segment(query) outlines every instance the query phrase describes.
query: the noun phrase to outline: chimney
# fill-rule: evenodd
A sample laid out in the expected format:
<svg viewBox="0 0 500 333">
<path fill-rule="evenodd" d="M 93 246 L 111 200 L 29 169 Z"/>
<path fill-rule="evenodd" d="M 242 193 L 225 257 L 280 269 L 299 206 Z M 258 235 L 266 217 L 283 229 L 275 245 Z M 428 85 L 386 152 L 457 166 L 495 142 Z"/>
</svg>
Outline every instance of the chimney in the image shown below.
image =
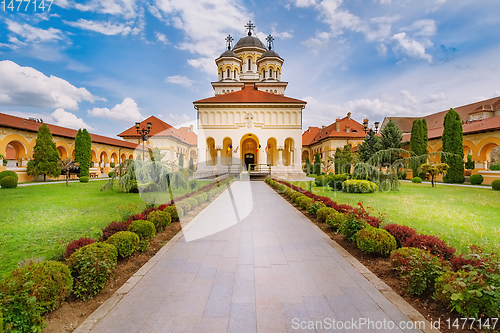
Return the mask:
<svg viewBox="0 0 500 333">
<path fill-rule="evenodd" d="M 189 128 L 189 132 L 193 132 L 193 125 L 191 124 Z"/>
<path fill-rule="evenodd" d="M 308 130 L 309 134 L 311 131 L 310 127 L 311 128 L 309 125 Z"/>
<path fill-rule="evenodd" d="M 337 118 L 336 121 L 336 131 L 339 132 L 340 132 L 340 119 Z"/>
<path fill-rule="evenodd" d="M 348 112 L 347 115 L 347 117 L 350 121 L 351 117 L 351 112 Z"/>
</svg>

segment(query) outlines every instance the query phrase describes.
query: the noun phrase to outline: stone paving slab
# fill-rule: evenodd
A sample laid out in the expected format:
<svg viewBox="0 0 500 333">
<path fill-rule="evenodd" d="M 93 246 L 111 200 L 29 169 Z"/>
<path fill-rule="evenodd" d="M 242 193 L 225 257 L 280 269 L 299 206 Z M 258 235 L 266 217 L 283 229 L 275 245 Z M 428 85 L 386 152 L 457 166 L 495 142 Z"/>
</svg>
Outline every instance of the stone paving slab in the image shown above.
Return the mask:
<svg viewBox="0 0 500 333">
<path fill-rule="evenodd" d="M 107 302 L 89 317 L 75 332 L 239 332 L 435 332 L 420 314 L 305 217 L 263 182 L 235 182 L 179 233 L 142 268 Z M 424 330 L 399 327 L 401 323 L 414 325 L 416 321 L 423 321 Z M 204 237 L 198 237 L 212 226 L 221 231 Z M 191 232 L 199 238 L 187 241 L 182 232 Z M 233 216 L 235 221 L 230 222 L 226 216 Z"/>
</svg>

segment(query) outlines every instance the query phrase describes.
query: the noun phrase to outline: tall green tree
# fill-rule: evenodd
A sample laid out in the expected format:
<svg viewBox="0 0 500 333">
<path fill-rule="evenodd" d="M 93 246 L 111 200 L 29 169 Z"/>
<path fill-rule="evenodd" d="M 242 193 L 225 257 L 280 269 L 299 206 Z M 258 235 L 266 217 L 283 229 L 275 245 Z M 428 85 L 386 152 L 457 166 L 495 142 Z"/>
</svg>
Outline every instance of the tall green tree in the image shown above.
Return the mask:
<svg viewBox="0 0 500 333">
<path fill-rule="evenodd" d="M 391 120 L 390 120 L 380 133 L 381 137 L 381 142 L 382 150 L 385 150 L 393 148 L 399 149 L 401 146 L 402 137 L 402 133 L 396 124 Z M 388 160 L 383 162 L 388 162 L 392 164 L 401 157 L 395 152 L 389 155 Z"/>
<path fill-rule="evenodd" d="M 321 162 L 319 153 L 318 151 L 315 155 L 314 172 L 316 175 L 320 175 L 321 173 Z"/>
<path fill-rule="evenodd" d="M 92 155 L 91 154 L 91 144 L 92 144 L 90 135 L 86 129 L 79 129 L 75 139 L 75 163 L 78 163 L 80 167 L 80 177 L 89 177 L 89 172 Z"/>
<path fill-rule="evenodd" d="M 309 156 L 306 156 L 305 167 L 304 166 L 306 174 L 311 174 L 312 172 L 311 162 L 310 161 Z"/>
<path fill-rule="evenodd" d="M 382 149 L 381 142 L 381 138 L 377 135 L 373 135 L 373 137 L 370 136 L 375 132 L 371 131 L 365 138 L 363 142 L 363 143 L 358 146 L 358 154 L 361 161 L 365 162 L 369 160 L 373 155 L 374 154 Z"/>
<path fill-rule="evenodd" d="M 179 166 L 182 168 L 184 168 L 184 157 L 183 153 L 180 153 L 179 160 Z"/>
<path fill-rule="evenodd" d="M 464 165 L 463 158 L 464 160 L 463 145 L 463 131 L 461 119 L 458 113 L 454 110 L 450 108 L 444 119 L 444 126 L 442 138 L 442 151 L 454 154 L 450 156 L 442 156 L 442 162 L 448 164 L 449 166 L 445 176 L 443 177 L 443 181 L 449 183 L 464 183 L 465 179 L 464 174 Z"/>
<path fill-rule="evenodd" d="M 61 172 L 59 165 L 60 155 L 53 140 L 53 138 L 49 128 L 43 123 L 39 128 L 37 135 L 36 143 L 33 150 L 34 151 L 33 158 L 28 162 L 27 169 L 27 174 L 33 176 L 44 175 L 44 182 L 47 176 L 52 177 L 58 177 Z"/>
<path fill-rule="evenodd" d="M 426 119 L 416 119 L 413 123 L 412 127 L 410 143 L 410 148 L 413 156 L 419 156 L 427 154 L 427 145 L 428 137 Z M 419 165 L 412 165 L 413 177 L 418 176 Z"/>
<path fill-rule="evenodd" d="M 356 155 L 352 152 L 352 148 L 350 144 L 346 144 L 343 148 L 337 148 L 334 156 L 335 174 L 350 173 L 351 169 L 351 165 L 356 162 Z"/>
<path fill-rule="evenodd" d="M 193 174 L 195 170 L 194 167 L 194 162 L 192 157 L 190 157 L 188 171 L 189 169 L 190 174 Z"/>
</svg>

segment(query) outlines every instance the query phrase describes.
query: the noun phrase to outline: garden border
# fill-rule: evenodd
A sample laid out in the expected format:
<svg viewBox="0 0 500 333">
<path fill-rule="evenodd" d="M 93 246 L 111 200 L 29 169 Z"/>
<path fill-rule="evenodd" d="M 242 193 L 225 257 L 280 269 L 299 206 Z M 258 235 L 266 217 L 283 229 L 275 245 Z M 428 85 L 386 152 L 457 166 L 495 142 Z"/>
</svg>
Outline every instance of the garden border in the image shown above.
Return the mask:
<svg viewBox="0 0 500 333">
<path fill-rule="evenodd" d="M 352 265 L 354 269 L 360 273 L 364 277 L 390 302 L 411 320 L 415 322 L 420 321 L 425 321 L 425 329 L 421 329 L 423 333 L 437 333 L 442 331 L 432 328 L 431 324 L 423 315 L 385 283 L 340 245 L 332 239 L 315 224 L 308 217 L 304 215 L 302 211 L 288 201 L 268 184 L 267 184 L 273 192 L 277 194 L 280 198 L 289 204 L 301 218 L 305 219 L 309 223 L 313 225 L 315 230 L 317 230 L 328 243 L 344 258 Z"/>
<path fill-rule="evenodd" d="M 114 307 L 149 271 L 160 259 L 165 254 L 170 250 L 179 239 L 183 236 L 185 231 L 187 231 L 199 220 L 201 215 L 218 200 L 229 188 L 235 182 L 233 182 L 208 205 L 200 212 L 185 226 L 173 237 L 148 261 L 117 290 L 102 304 L 79 325 L 72 333 L 86 333 L 90 332 L 94 325 L 110 312 Z"/>
</svg>

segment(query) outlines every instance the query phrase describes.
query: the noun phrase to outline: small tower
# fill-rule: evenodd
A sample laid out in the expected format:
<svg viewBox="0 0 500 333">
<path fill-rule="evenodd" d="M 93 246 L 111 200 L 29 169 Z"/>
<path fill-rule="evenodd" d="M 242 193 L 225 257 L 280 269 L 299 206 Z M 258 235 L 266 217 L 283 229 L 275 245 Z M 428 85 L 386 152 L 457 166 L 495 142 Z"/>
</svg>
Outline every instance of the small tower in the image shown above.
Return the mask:
<svg viewBox="0 0 500 333">
<path fill-rule="evenodd" d="M 268 43 L 268 49 L 260 58 L 257 62 L 259 73 L 259 77 L 260 81 L 273 82 L 281 82 L 281 68 L 283 64 L 284 60 L 273 50 L 272 51 L 274 38 L 270 34 L 266 39 Z"/>
<path fill-rule="evenodd" d="M 236 53 L 231 49 L 232 47 L 233 38 L 229 34 L 226 38 L 227 50 L 220 55 L 215 61 L 218 69 L 218 78 L 219 82 L 238 82 L 240 78 L 240 70 L 242 63 L 241 59 L 239 59 Z"/>
</svg>

